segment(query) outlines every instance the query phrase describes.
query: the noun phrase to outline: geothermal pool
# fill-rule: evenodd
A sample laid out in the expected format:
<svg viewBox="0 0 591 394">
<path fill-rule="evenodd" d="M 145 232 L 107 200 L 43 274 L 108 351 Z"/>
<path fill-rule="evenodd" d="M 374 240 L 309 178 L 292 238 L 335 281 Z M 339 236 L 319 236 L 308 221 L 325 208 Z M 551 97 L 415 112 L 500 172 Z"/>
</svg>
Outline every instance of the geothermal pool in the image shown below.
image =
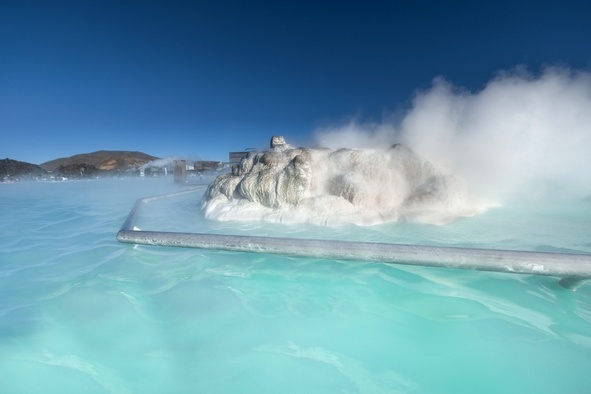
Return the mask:
<svg viewBox="0 0 591 394">
<path fill-rule="evenodd" d="M 36 183 L 0 184 L 0 391 L 10 393 L 195 393 L 410 393 L 474 392 L 485 393 L 588 393 L 591 389 L 591 280 L 574 292 L 561 288 L 556 278 L 374 263 L 122 244 L 114 237 L 138 198 L 186 190 L 167 177 Z M 523 202 L 503 206 L 442 226 L 412 223 L 393 223 L 367 227 L 341 226 L 332 228 L 252 222 L 212 222 L 201 218 L 199 191 L 151 203 L 143 208 L 136 224 L 143 230 L 293 237 L 591 254 L 591 200 L 566 205 Z"/>
</svg>

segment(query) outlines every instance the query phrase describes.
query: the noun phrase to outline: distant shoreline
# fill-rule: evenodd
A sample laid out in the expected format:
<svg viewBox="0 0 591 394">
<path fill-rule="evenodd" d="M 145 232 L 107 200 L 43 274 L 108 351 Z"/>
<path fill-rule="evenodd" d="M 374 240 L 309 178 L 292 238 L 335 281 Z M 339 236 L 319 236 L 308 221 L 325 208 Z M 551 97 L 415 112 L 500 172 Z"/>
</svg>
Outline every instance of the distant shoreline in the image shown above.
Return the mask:
<svg viewBox="0 0 591 394">
<path fill-rule="evenodd" d="M 95 152 L 75 155 L 70 157 L 56 159 L 38 165 L 6 158 L 0 161 L 0 182 L 8 183 L 26 180 L 49 181 L 77 179 L 87 179 L 111 177 L 124 177 L 157 176 L 172 174 L 172 165 L 174 159 L 163 159 L 140 152 L 126 151 L 108 151 L 102 150 Z M 214 161 L 196 161 L 187 163 L 187 170 L 189 175 L 200 174 L 207 171 L 217 170 L 225 167 L 226 163 Z"/>
</svg>

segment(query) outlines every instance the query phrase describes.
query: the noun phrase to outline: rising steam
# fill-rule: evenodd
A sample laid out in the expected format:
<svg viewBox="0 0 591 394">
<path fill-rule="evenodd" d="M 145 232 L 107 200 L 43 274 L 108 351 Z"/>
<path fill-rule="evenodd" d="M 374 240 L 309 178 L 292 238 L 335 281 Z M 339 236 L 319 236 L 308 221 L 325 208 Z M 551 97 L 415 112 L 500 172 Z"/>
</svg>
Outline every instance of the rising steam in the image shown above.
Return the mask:
<svg viewBox="0 0 591 394">
<path fill-rule="evenodd" d="M 591 196 L 591 73 L 576 72 L 563 68 L 547 68 L 538 76 L 533 76 L 522 69 L 502 73 L 488 83 L 481 91 L 473 92 L 458 88 L 441 78 L 435 79 L 430 90 L 420 92 L 415 96 L 411 108 L 399 122 L 384 120 L 380 123 L 362 123 L 354 121 L 346 125 L 318 130 L 317 141 L 320 145 L 335 149 L 343 147 L 372 148 L 386 148 L 397 142 L 405 144 L 421 156 L 467 180 L 473 192 L 483 197 L 501 202 L 526 196 L 537 198 L 559 197 L 578 198 Z"/>
<path fill-rule="evenodd" d="M 159 159 L 153 160 L 147 163 L 146 163 L 139 168 L 142 170 L 144 170 L 150 167 L 154 167 L 161 168 L 173 165 L 176 159 L 177 158 L 166 158 L 162 159 Z"/>
</svg>

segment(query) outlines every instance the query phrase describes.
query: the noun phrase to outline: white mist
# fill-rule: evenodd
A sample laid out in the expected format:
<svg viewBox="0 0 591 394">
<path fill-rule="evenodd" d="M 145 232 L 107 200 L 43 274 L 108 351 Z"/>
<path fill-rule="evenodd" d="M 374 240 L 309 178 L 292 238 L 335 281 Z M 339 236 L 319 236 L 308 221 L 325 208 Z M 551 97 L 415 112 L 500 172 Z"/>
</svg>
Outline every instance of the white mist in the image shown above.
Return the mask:
<svg viewBox="0 0 591 394">
<path fill-rule="evenodd" d="M 522 69 L 502 73 L 492 80 L 480 91 L 472 92 L 455 87 L 441 78 L 435 79 L 432 88 L 417 93 L 410 109 L 400 122 L 362 123 L 356 122 L 340 127 L 326 128 L 317 132 L 317 143 L 335 149 L 342 147 L 383 148 L 400 141 L 426 159 L 467 180 L 472 192 L 482 197 L 500 202 L 517 199 L 578 198 L 591 196 L 591 74 L 584 72 L 576 72 L 563 68 L 547 68 L 538 76 L 533 76 Z"/>
</svg>

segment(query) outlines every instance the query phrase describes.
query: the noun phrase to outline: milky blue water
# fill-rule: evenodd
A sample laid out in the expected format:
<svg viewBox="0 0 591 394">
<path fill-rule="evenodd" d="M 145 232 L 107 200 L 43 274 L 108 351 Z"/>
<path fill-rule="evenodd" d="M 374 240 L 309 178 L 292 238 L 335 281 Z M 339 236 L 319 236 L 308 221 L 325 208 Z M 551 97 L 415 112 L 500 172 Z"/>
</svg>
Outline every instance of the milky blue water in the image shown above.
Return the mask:
<svg viewBox="0 0 591 394">
<path fill-rule="evenodd" d="M 559 287 L 556 278 L 288 257 L 284 256 L 119 244 L 114 238 L 137 198 L 184 190 L 169 179 L 113 179 L 48 183 L 26 182 L 0 185 L 0 393 L 482 393 L 591 393 L 591 282 L 573 292 Z M 323 228 L 252 223 L 206 222 L 200 217 L 198 192 L 175 198 L 156 201 L 143 207 L 137 224 L 142 229 L 287 236 L 548 251 L 591 253 L 591 200 L 567 205 L 513 204 L 443 226 L 400 223 L 370 227 Z"/>
</svg>

